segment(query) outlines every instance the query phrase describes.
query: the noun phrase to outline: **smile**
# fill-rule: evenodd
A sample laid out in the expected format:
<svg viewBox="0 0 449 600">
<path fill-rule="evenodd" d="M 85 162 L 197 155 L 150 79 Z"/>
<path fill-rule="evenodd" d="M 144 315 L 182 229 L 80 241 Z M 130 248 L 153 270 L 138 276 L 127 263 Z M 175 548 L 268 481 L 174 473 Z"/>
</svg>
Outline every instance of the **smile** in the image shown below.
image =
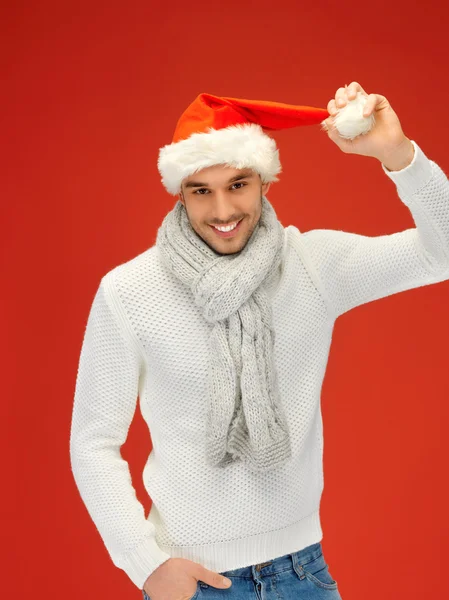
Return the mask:
<svg viewBox="0 0 449 600">
<path fill-rule="evenodd" d="M 239 230 L 241 222 L 243 221 L 243 217 L 241 220 L 224 227 L 220 227 L 211 225 L 212 229 L 216 232 L 215 233 L 221 237 L 230 237 L 236 233 Z"/>
</svg>

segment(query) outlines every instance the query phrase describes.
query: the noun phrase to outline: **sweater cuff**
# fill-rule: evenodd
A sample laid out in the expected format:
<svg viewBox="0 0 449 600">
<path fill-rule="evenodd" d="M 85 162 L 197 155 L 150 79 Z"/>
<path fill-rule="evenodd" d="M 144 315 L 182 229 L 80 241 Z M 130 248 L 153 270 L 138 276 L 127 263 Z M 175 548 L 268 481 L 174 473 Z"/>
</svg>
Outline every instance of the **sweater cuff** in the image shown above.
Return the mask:
<svg viewBox="0 0 449 600">
<path fill-rule="evenodd" d="M 401 170 L 395 171 L 388 171 L 385 166 L 381 163 L 382 168 L 385 174 L 396 184 L 398 191 L 402 191 L 404 196 L 408 197 L 417 192 L 427 184 L 433 176 L 431 162 L 415 141 L 411 140 L 415 151 L 411 163 Z"/>
<path fill-rule="evenodd" d="M 171 557 L 170 555 L 160 549 L 153 536 L 146 539 L 141 545 L 129 552 L 122 555 L 114 561 L 117 566 L 125 571 L 133 583 L 141 590 L 142 590 L 146 580 L 155 569 Z"/>
</svg>

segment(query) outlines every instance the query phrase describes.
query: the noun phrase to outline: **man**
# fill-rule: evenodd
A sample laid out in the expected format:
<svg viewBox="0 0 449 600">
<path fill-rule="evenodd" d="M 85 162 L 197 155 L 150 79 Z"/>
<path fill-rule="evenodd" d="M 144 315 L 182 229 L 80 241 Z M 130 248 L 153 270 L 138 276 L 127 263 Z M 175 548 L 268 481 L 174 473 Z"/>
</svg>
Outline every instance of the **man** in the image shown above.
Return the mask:
<svg viewBox="0 0 449 600">
<path fill-rule="evenodd" d="M 243 595 L 319 598 L 324 588 L 332 598 L 342 598 L 322 554 L 319 509 L 323 487 L 320 394 L 335 319 L 355 306 L 408 289 L 449 279 L 449 182 L 444 172 L 404 135 L 399 120 L 384 96 L 366 93 L 356 81 L 338 90 L 325 109 L 200 94 L 179 119 L 172 142 L 160 150 L 158 165 L 166 190 L 179 199 L 158 230 L 156 244 L 135 258 L 110 270 L 101 280 L 89 314 L 77 375 L 70 444 L 72 468 L 78 489 L 115 565 L 124 570 L 139 589 L 153 600 L 186 600 L 214 593 Z M 414 217 L 416 227 L 390 235 L 370 237 L 334 230 L 314 230 L 302 233 L 293 225 L 283 228 L 265 194 L 281 169 L 276 142 L 263 131 L 319 123 L 342 151 L 376 157 Z M 147 520 L 134 492 L 127 464 L 119 454 L 135 411 L 137 396 L 154 445 L 142 475 L 153 504 Z M 365 119 L 375 117 L 375 125 L 365 134 L 348 139 L 341 136 L 336 125 L 341 107 L 362 96 Z M 228 588 L 222 575 L 233 582 Z"/>
</svg>

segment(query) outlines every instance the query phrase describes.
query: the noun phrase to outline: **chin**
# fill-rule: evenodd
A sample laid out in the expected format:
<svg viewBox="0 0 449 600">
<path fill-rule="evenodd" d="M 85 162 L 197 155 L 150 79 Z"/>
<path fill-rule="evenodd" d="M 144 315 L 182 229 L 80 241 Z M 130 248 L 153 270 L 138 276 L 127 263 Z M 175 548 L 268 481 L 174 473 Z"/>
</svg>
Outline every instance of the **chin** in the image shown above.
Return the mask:
<svg viewBox="0 0 449 600">
<path fill-rule="evenodd" d="M 222 252 L 217 249 L 214 249 L 216 253 L 223 256 L 228 255 L 232 255 L 240 253 L 243 248 L 243 247 L 235 251 L 231 252 Z"/>
<path fill-rule="evenodd" d="M 216 245 L 208 239 L 206 239 L 201 236 L 203 240 L 208 246 L 210 248 L 216 253 L 223 256 L 225 255 L 229 255 L 238 254 L 244 248 L 245 244 L 241 244 L 237 249 L 233 249 L 229 248 L 229 250 L 226 250 L 226 248 L 221 246 Z"/>
<path fill-rule="evenodd" d="M 207 246 L 217 254 L 222 256 L 229 255 L 237 254 L 241 252 L 245 246 L 249 238 L 247 236 L 237 248 L 226 250 L 226 243 L 221 246 L 218 242 L 216 246 L 216 240 L 212 239 L 214 235 L 212 231 L 206 238 L 204 231 L 198 231 L 194 226 L 193 228 L 195 232 L 202 240 Z M 208 229 L 210 226 L 206 225 Z M 210 231 L 207 229 L 208 232 Z"/>
<path fill-rule="evenodd" d="M 240 253 L 245 247 L 248 240 L 246 238 L 244 241 L 237 246 L 237 249 L 234 245 L 234 249 L 229 248 L 229 250 L 228 250 L 221 248 L 216 248 L 214 247 L 215 252 L 216 252 L 221 255 L 231 255 Z"/>
</svg>

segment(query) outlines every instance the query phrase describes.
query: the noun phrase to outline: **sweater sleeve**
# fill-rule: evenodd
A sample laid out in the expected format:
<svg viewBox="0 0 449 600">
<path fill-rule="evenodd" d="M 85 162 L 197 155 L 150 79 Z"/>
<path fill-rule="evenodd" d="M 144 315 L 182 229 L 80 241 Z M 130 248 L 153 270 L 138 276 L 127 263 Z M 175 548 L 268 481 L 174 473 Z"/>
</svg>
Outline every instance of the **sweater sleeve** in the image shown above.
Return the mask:
<svg viewBox="0 0 449 600">
<path fill-rule="evenodd" d="M 398 171 L 389 171 L 381 164 L 384 173 L 395 183 L 398 196 L 411 212 L 416 227 L 391 234 L 376 236 L 368 236 L 337 230 L 316 229 L 301 233 L 299 237 L 305 257 L 335 318 L 359 305 L 406 290 L 443 281 L 449 279 L 449 179 L 439 166 L 427 157 L 415 141 L 411 140 L 415 149 L 414 157 L 408 166 Z"/>
<path fill-rule="evenodd" d="M 77 373 L 70 437 L 70 455 L 72 471 L 82 500 L 101 537 L 114 564 L 125 571 L 136 586 L 141 589 L 147 577 L 170 556 L 159 548 L 155 540 L 155 527 L 146 519 L 143 506 L 137 499 L 131 478 L 128 464 L 121 456 L 120 447 L 126 440 L 129 428 L 134 415 L 139 391 L 139 382 L 143 361 L 137 339 L 132 337 L 130 328 L 115 296 L 111 272 L 103 277 L 97 290 L 87 320 Z"/>
</svg>

